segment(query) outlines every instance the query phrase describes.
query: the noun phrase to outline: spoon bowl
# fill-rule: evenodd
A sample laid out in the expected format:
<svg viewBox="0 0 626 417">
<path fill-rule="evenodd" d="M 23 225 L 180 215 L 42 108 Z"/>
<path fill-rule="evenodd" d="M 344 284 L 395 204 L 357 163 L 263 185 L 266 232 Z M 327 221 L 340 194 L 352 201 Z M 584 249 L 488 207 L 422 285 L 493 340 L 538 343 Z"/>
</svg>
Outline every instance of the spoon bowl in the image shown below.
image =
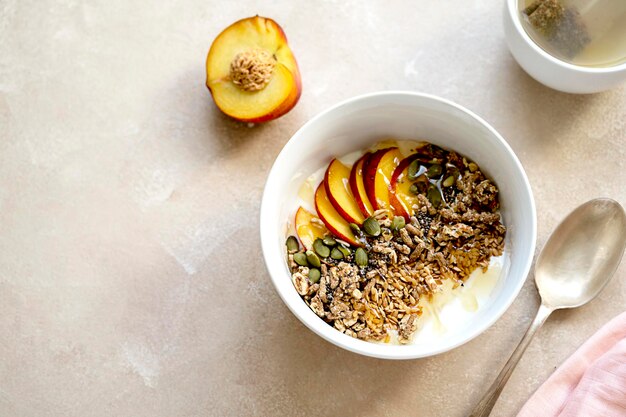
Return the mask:
<svg viewBox="0 0 626 417">
<path fill-rule="evenodd" d="M 580 206 L 567 216 L 558 226 L 546 243 L 535 264 L 535 281 L 544 305 L 552 309 L 571 308 L 578 307 L 591 301 L 606 286 L 620 263 L 626 244 L 626 215 L 623 208 L 614 200 L 603 198 L 590 201 Z"/>
</svg>

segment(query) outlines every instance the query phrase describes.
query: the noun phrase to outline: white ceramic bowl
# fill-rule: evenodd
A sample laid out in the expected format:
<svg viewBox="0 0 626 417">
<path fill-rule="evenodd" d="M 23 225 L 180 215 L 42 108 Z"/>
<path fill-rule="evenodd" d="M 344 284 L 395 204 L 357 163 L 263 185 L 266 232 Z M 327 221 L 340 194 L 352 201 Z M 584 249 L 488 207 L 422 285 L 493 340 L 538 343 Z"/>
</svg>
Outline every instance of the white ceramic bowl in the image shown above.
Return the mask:
<svg viewBox="0 0 626 417">
<path fill-rule="evenodd" d="M 262 247 L 267 268 L 278 293 L 286 305 L 306 326 L 331 343 L 354 352 L 379 358 L 404 359 L 424 357 L 447 351 L 472 339 L 492 325 L 506 310 L 518 294 L 528 274 L 534 252 L 536 236 L 536 213 L 531 189 L 525 173 L 517 157 L 501 136 L 489 125 L 475 114 L 452 102 L 429 95 L 409 92 L 382 92 L 357 97 L 338 104 L 315 117 L 298 130 L 281 151 L 270 172 L 263 195 L 260 217 L 260 230 Z M 313 313 L 294 289 L 286 262 L 286 223 L 295 212 L 296 195 L 303 182 L 309 175 L 327 164 L 333 157 L 368 148 L 380 139 L 390 137 L 401 139 L 422 139 L 456 151 L 474 160 L 499 187 L 503 219 L 508 230 L 504 249 L 510 261 L 508 273 L 501 277 L 489 299 L 463 328 L 426 342 L 404 346 L 365 342 L 340 333 Z"/>
<path fill-rule="evenodd" d="M 521 67 L 532 77 L 539 82 L 549 87 L 563 92 L 579 94 L 594 93 L 608 90 L 617 87 L 626 80 L 626 63 L 609 67 L 588 67 L 573 65 L 556 58 L 545 51 L 532 40 L 523 27 L 520 18 L 520 13 L 518 7 L 518 0 L 506 0 L 504 10 L 504 28 L 506 41 L 512 54 Z"/>
</svg>

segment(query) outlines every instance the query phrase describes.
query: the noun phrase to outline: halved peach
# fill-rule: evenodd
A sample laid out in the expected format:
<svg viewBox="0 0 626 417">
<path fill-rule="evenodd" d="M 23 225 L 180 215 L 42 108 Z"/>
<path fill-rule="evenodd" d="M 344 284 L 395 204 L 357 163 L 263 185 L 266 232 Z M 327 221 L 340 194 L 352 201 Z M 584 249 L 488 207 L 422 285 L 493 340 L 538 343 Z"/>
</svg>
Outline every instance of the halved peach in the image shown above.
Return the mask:
<svg viewBox="0 0 626 417">
<path fill-rule="evenodd" d="M 315 204 L 317 212 L 320 218 L 334 236 L 354 246 L 362 246 L 357 240 L 348 223 L 334 208 L 327 195 L 324 183 L 321 183 L 318 187 L 315 193 Z"/>
<path fill-rule="evenodd" d="M 409 191 L 410 188 L 413 182 L 408 177 L 408 170 L 411 163 L 417 159 L 419 160 L 421 155 L 414 153 L 401 161 L 393 172 L 389 186 L 389 197 L 390 203 L 394 210 L 396 215 L 403 216 L 407 221 L 413 213 L 412 206 L 418 202 L 417 196 Z"/>
<path fill-rule="evenodd" d="M 342 217 L 348 222 L 354 223 L 361 225 L 365 219 L 349 187 L 350 168 L 337 159 L 333 159 L 327 168 L 324 179 L 324 184 L 326 191 L 328 197 L 333 206 Z"/>
<path fill-rule="evenodd" d="M 295 224 L 296 232 L 301 243 L 307 250 L 311 249 L 314 241 L 318 238 L 322 238 L 330 233 L 328 229 L 323 225 L 313 219 L 319 220 L 315 215 L 300 206 L 296 213 L 295 220 Z"/>
<path fill-rule="evenodd" d="M 364 183 L 363 173 L 364 171 L 364 167 L 371 153 L 368 152 L 353 164 L 350 174 L 349 181 L 350 188 L 360 210 L 365 217 L 368 217 L 372 215 L 374 211 L 373 207 L 367 195 Z"/>
<path fill-rule="evenodd" d="M 367 195 L 372 204 L 374 210 L 385 209 L 390 210 L 389 214 L 391 217 L 393 208 L 391 206 L 389 196 L 389 186 L 393 172 L 399 164 L 402 157 L 402 155 L 398 148 L 394 147 L 379 150 L 373 153 L 369 158 L 364 170 L 364 183 Z"/>
<path fill-rule="evenodd" d="M 257 16 L 237 21 L 220 33 L 211 46 L 206 61 L 207 79 L 206 83 L 218 108 L 231 117 L 244 122 L 265 122 L 282 116 L 294 107 L 301 95 L 301 81 L 298 66 L 294 56 L 289 47 L 285 33 L 279 25 L 271 19 Z"/>
</svg>

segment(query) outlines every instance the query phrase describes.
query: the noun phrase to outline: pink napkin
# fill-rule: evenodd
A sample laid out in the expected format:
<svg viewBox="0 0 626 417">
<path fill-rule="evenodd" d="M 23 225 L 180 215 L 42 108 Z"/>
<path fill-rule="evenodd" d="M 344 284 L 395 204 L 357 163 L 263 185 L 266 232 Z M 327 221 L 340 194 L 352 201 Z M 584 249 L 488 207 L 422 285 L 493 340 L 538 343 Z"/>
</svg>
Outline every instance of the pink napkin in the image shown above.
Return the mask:
<svg viewBox="0 0 626 417">
<path fill-rule="evenodd" d="M 517 417 L 626 417 L 626 312 L 613 319 L 598 331 L 555 371 L 549 378 L 532 396 L 524 406 Z"/>
</svg>

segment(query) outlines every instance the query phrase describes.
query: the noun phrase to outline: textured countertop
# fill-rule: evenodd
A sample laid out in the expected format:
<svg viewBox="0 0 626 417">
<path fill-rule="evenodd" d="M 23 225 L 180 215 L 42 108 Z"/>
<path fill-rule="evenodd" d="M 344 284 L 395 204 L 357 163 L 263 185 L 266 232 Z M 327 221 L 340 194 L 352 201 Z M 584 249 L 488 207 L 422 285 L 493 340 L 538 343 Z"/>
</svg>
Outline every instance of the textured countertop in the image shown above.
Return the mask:
<svg viewBox="0 0 626 417">
<path fill-rule="evenodd" d="M 271 284 L 261 256 L 258 229 L 260 199 L 268 169 L 285 142 L 306 120 L 335 102 L 363 93 L 391 88 L 427 92 L 456 101 L 483 116 L 507 139 L 526 169 L 534 191 L 538 211 L 539 249 L 555 225 L 574 207 L 593 197 L 608 196 L 626 204 L 626 88 L 589 96 L 565 95 L 540 85 L 524 73 L 506 49 L 501 26 L 501 2 L 486 0 L 421 2 L 336 0 L 255 2 L 181 1 L 52 1 L 0 0 L 0 417 L 191 416 L 466 416 L 516 345 L 539 304 L 531 279 L 506 314 L 484 334 L 451 352 L 423 360 L 392 362 L 358 356 L 330 345 L 305 328 L 280 301 Z M 284 27 L 302 71 L 304 89 L 300 103 L 285 118 L 255 127 L 235 122 L 217 112 L 204 85 L 206 53 L 213 38 L 232 21 L 258 13 L 275 19 Z M 556 313 L 534 339 L 498 403 L 493 416 L 512 416 L 546 377 L 588 337 L 626 306 L 626 262 L 597 300 L 582 309 Z"/>
</svg>

